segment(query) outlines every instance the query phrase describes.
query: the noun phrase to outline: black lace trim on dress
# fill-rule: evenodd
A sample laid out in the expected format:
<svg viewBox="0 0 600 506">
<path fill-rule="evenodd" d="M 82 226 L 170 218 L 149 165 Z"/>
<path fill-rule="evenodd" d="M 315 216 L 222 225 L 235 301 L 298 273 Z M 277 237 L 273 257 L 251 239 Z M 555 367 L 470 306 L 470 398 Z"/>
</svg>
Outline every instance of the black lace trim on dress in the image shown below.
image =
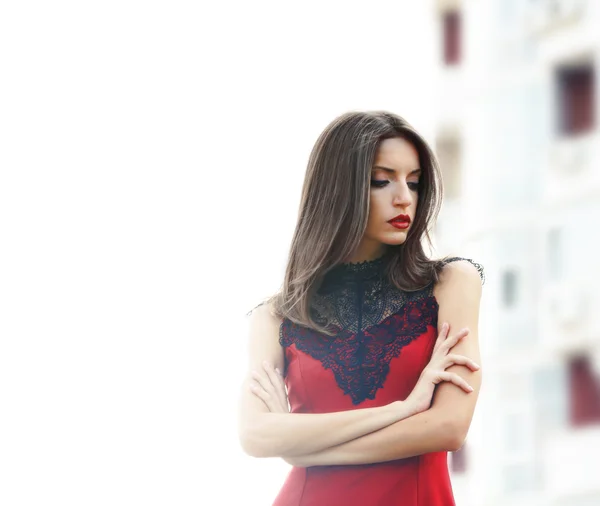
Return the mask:
<svg viewBox="0 0 600 506">
<path fill-rule="evenodd" d="M 401 309 L 378 324 L 360 332 L 356 332 L 340 329 L 334 337 L 327 336 L 312 329 L 300 326 L 285 319 L 280 328 L 280 342 L 285 348 L 294 344 L 299 350 L 320 361 L 324 368 L 332 371 L 338 385 L 345 394 L 350 396 L 355 406 L 368 399 L 374 399 L 377 392 L 383 385 L 388 374 L 390 361 L 400 355 L 402 349 L 427 331 L 428 326 L 437 327 L 438 305 L 433 297 L 409 300 Z"/>
<path fill-rule="evenodd" d="M 438 304 L 433 295 L 434 282 L 420 290 L 411 292 L 399 290 L 388 281 L 385 275 L 385 258 L 354 264 L 342 264 L 335 267 L 326 274 L 311 302 L 311 315 L 315 322 L 331 331 L 332 337 L 284 319 L 280 328 L 280 344 L 285 347 L 295 344 L 297 349 L 320 361 L 326 369 L 332 370 L 337 383 L 344 393 L 350 396 L 354 404 L 359 404 L 365 400 L 374 398 L 378 389 L 382 387 L 388 374 L 390 361 L 399 355 L 404 347 L 426 332 L 428 326 L 437 327 Z M 484 279 L 483 267 L 472 260 L 460 257 L 444 259 L 444 264 L 460 260 L 467 260 L 477 268 L 483 283 Z"/>
<path fill-rule="evenodd" d="M 476 268 L 479 273 L 482 283 L 483 285 L 485 282 L 485 276 L 484 267 L 480 264 L 476 262 L 471 259 L 462 257 L 453 257 L 445 259 L 444 260 L 444 264 L 447 264 L 456 261 L 464 260 L 470 263 Z"/>
</svg>

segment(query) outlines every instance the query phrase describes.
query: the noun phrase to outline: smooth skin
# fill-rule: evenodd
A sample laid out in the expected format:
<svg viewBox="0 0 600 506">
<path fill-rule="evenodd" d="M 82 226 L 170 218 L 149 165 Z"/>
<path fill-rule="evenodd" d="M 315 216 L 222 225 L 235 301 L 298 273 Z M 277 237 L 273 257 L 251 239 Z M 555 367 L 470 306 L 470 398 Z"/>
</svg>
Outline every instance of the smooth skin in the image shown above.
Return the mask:
<svg viewBox="0 0 600 506">
<path fill-rule="evenodd" d="M 383 255 L 388 246 L 402 245 L 406 240 L 410 227 L 403 230 L 394 227 L 387 222 L 400 214 L 408 215 L 412 222 L 415 218 L 419 195 L 418 191 L 420 182 L 420 171 L 418 153 L 412 144 L 402 138 L 393 138 L 382 141 L 379 148 L 372 168 L 369 213 L 366 231 L 359 247 L 346 261 L 351 262 L 358 262 L 375 259 Z"/>
<path fill-rule="evenodd" d="M 462 445 L 471 422 L 481 383 L 480 360 L 477 331 L 481 285 L 478 271 L 469 262 L 457 261 L 445 266 L 433 293 L 439 305 L 438 322 L 438 336 L 432 357 L 408 398 L 379 407 L 321 414 L 303 414 L 289 413 L 285 387 L 280 372 L 284 367 L 284 351 L 279 342 L 280 321 L 266 304 L 258 308 L 251 315 L 248 372 L 243 385 L 240 402 L 239 434 L 242 447 L 247 454 L 257 457 L 281 457 L 295 466 L 362 464 L 388 461 L 436 451 L 454 451 Z M 387 139 L 381 143 L 373 168 L 368 226 L 361 245 L 347 260 L 353 263 L 380 257 L 389 245 L 403 244 L 410 229 L 398 230 L 386 222 L 399 214 L 408 214 L 413 221 L 418 203 L 419 176 L 418 155 L 414 147 L 403 139 Z"/>
</svg>

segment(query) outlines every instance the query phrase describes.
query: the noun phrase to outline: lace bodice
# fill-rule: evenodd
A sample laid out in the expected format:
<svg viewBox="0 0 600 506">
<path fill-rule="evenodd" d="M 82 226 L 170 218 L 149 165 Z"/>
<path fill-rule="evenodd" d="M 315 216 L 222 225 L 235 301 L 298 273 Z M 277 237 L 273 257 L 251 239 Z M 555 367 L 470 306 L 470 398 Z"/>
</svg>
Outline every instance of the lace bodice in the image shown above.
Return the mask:
<svg viewBox="0 0 600 506">
<path fill-rule="evenodd" d="M 428 326 L 435 328 L 437 324 L 438 305 L 433 295 L 433 283 L 423 289 L 411 292 L 400 290 L 391 284 L 385 276 L 385 259 L 381 259 L 355 264 L 340 264 L 326 274 L 311 303 L 311 313 L 315 321 L 333 332 L 330 336 L 296 324 L 284 319 L 280 329 L 280 343 L 286 348 L 293 345 L 299 350 L 320 361 L 324 368 L 332 370 L 339 387 L 357 404 L 367 399 L 373 399 L 385 381 L 391 360 L 399 355 L 403 348 L 427 331 Z M 478 270 L 483 280 L 483 268 L 478 264 L 469 260 Z M 447 262 L 461 259 L 453 258 Z"/>
<path fill-rule="evenodd" d="M 396 313 L 410 300 L 417 300 L 431 295 L 431 287 L 415 292 L 408 292 L 400 291 L 388 282 L 384 275 L 385 261 L 381 258 L 373 261 L 356 264 L 343 264 L 336 267 L 325 276 L 319 289 L 313 298 L 311 309 L 312 315 L 316 322 L 322 325 L 332 325 L 336 331 L 348 331 L 352 333 L 362 332 L 371 327 L 378 324 L 390 316 Z"/>
<path fill-rule="evenodd" d="M 433 283 L 421 290 L 408 292 L 397 289 L 385 278 L 385 256 L 376 260 L 357 263 L 340 264 L 327 273 L 313 299 L 311 306 L 312 315 L 316 322 L 322 325 L 332 325 L 336 331 L 344 330 L 354 332 L 363 331 L 379 323 L 396 313 L 410 301 L 415 302 L 424 298 L 433 296 Z M 467 260 L 477 268 L 483 281 L 483 267 L 472 260 L 454 257 L 446 260 L 446 263 L 458 260 Z"/>
</svg>

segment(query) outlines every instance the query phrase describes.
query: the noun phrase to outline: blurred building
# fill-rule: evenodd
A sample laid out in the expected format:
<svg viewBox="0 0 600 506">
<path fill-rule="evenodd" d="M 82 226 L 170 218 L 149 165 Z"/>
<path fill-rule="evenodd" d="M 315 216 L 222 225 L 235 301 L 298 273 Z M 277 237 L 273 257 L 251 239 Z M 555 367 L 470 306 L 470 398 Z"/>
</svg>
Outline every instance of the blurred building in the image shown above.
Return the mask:
<svg viewBox="0 0 600 506">
<path fill-rule="evenodd" d="M 434 236 L 437 253 L 468 255 L 484 264 L 486 275 L 480 330 L 485 382 L 466 446 L 450 458 L 458 506 L 600 506 L 600 467 L 595 460 L 600 448 L 600 318 L 600 263 L 595 259 L 600 243 L 600 144 L 597 70 L 600 66 L 600 2 L 593 0 L 432 0 L 437 27 L 439 56 L 435 145 L 445 181 L 445 202 Z"/>
</svg>

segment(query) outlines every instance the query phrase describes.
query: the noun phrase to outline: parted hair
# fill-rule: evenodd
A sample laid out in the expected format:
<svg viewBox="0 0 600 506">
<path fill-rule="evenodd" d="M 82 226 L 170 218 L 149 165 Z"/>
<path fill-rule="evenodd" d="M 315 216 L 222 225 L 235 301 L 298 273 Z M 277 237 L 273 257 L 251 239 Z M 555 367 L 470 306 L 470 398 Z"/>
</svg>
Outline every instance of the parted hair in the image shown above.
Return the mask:
<svg viewBox="0 0 600 506">
<path fill-rule="evenodd" d="M 366 230 L 369 217 L 371 173 L 379 145 L 383 140 L 398 137 L 410 142 L 416 149 L 422 171 L 416 215 L 405 242 L 397 246 L 390 246 L 387 252 L 386 274 L 391 282 L 400 289 L 410 291 L 417 290 L 437 281 L 443 265 L 443 261 L 430 259 L 425 253 L 424 244 L 431 245 L 430 230 L 440 209 L 442 193 L 440 172 L 434 153 L 420 134 L 403 118 L 385 111 L 348 112 L 334 119 L 319 136 L 310 155 L 305 175 L 297 220 L 289 252 L 283 283 L 279 292 L 269 299 L 273 311 L 279 318 L 286 318 L 298 324 L 328 333 L 312 319 L 310 309 L 310 301 L 324 275 L 335 266 L 343 262 L 357 249 Z"/>
</svg>

